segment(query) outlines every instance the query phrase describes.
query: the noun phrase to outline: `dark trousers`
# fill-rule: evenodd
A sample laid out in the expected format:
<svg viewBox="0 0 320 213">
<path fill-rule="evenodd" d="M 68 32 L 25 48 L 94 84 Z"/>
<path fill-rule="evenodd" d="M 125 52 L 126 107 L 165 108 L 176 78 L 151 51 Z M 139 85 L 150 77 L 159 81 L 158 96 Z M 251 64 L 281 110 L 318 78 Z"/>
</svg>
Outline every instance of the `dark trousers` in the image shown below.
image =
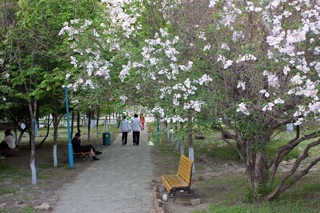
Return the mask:
<svg viewBox="0 0 320 213">
<path fill-rule="evenodd" d="M 85 146 L 80 146 L 75 149 L 77 150 L 73 150 L 77 153 L 80 152 L 90 152 L 92 148 L 93 152 L 95 152 L 96 151 L 94 147 L 91 145 L 83 145 Z"/>
<path fill-rule="evenodd" d="M 8 145 L 5 141 L 2 141 L 0 144 L 0 150 L 9 149 L 10 149 Z"/>
<path fill-rule="evenodd" d="M 139 145 L 140 132 L 138 130 L 137 132 L 133 132 L 133 144 Z"/>
<path fill-rule="evenodd" d="M 122 132 L 122 142 L 123 144 L 127 144 L 127 140 L 128 132 Z"/>
<path fill-rule="evenodd" d="M 9 148 L 8 144 L 7 143 L 3 141 L 3 142 L 0 143 L 0 154 L 2 154 L 3 156 L 10 157 L 15 156 L 19 153 L 17 153 L 17 148 L 13 149 Z"/>
</svg>

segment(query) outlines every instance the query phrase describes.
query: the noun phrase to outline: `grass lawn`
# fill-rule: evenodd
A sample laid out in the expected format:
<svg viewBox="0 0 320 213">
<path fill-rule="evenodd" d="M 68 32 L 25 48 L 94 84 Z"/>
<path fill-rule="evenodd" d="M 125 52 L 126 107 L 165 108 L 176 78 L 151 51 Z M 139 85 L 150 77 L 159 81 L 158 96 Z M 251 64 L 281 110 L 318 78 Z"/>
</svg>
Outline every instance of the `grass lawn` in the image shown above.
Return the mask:
<svg viewBox="0 0 320 213">
<path fill-rule="evenodd" d="M 221 140 L 221 133 L 210 131 L 204 131 L 205 139 L 200 140 L 194 138 L 193 142 L 194 147 L 196 172 L 193 176 L 191 186 L 194 190 L 198 198 L 201 198 L 201 204 L 197 206 L 190 205 L 190 201 L 179 197 L 174 204 L 172 199 L 164 203 L 167 212 L 180 213 L 188 212 L 197 213 L 222 213 L 226 212 L 235 213 L 272 213 L 277 212 L 281 213 L 286 212 L 304 212 L 308 213 L 316 212 L 320 212 L 320 205 L 319 201 L 320 195 L 320 187 L 319 170 L 316 165 L 314 170 L 313 170 L 275 200 L 271 202 L 252 202 L 249 194 L 248 185 L 243 164 L 238 158 L 236 152 L 233 150 Z M 155 161 L 156 172 L 160 178 L 161 174 L 175 173 L 179 157 L 179 152 L 177 151 L 174 143 L 169 143 L 168 137 L 163 137 L 160 143 L 156 143 L 156 147 L 154 151 L 157 157 Z M 293 135 L 287 135 L 285 133 L 280 137 L 275 138 L 267 149 L 269 156 L 271 156 L 275 149 L 282 144 L 286 142 L 288 137 L 293 137 Z M 285 160 L 289 160 L 297 157 L 300 153 L 299 149 L 292 152 Z M 313 157 L 319 154 L 318 150 L 314 149 L 310 156 Z M 184 150 L 186 155 L 188 155 L 188 149 L 186 144 Z M 155 127 L 152 131 L 156 131 Z M 156 179 L 160 182 L 160 179 Z"/>
</svg>

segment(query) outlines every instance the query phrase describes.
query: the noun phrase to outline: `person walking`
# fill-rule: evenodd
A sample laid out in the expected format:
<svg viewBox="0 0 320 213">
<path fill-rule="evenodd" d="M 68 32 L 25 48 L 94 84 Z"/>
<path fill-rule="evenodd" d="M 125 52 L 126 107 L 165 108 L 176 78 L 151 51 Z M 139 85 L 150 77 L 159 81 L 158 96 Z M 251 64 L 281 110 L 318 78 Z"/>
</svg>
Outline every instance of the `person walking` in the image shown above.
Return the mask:
<svg viewBox="0 0 320 213">
<path fill-rule="evenodd" d="M 142 127 L 139 117 L 138 119 L 138 114 L 134 114 L 134 118 L 132 120 L 131 127 L 132 125 L 133 139 L 133 145 L 139 145 L 140 133 Z"/>
<path fill-rule="evenodd" d="M 123 118 L 121 122 L 120 123 L 119 133 L 120 131 L 122 134 L 122 145 L 126 145 L 127 143 L 127 139 L 128 133 L 130 130 L 129 122 L 126 118 L 126 116 L 123 116 Z"/>
<path fill-rule="evenodd" d="M 144 129 L 145 119 L 142 113 L 140 115 L 140 120 L 142 128 L 142 131 Z"/>
</svg>

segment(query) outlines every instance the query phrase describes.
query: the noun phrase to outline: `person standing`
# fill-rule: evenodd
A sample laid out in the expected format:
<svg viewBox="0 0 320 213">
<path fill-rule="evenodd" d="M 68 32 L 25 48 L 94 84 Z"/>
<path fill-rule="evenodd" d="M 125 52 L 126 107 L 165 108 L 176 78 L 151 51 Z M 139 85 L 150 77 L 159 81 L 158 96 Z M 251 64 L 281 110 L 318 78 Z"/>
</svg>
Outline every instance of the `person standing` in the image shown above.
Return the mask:
<svg viewBox="0 0 320 213">
<path fill-rule="evenodd" d="M 140 114 L 140 120 L 142 128 L 142 131 L 144 129 L 145 119 L 143 115 L 144 114 Z"/>
<path fill-rule="evenodd" d="M 131 122 L 132 127 L 133 137 L 133 145 L 139 145 L 140 132 L 142 127 L 140 120 L 138 117 L 138 114 L 134 114 L 134 118 L 132 120 L 132 124 Z"/>
<path fill-rule="evenodd" d="M 126 118 L 126 116 L 123 116 L 123 118 L 121 122 L 120 121 L 120 126 L 119 130 L 122 134 L 122 145 L 126 145 L 127 143 L 127 139 L 128 133 L 130 130 L 129 122 Z"/>
<path fill-rule="evenodd" d="M 7 129 L 5 132 L 5 137 L 1 143 L 0 144 L 0 150 L 2 151 L 2 155 L 5 156 L 9 157 L 12 156 L 16 156 L 17 154 L 15 147 L 16 149 L 16 141 L 12 134 L 10 129 Z"/>
</svg>

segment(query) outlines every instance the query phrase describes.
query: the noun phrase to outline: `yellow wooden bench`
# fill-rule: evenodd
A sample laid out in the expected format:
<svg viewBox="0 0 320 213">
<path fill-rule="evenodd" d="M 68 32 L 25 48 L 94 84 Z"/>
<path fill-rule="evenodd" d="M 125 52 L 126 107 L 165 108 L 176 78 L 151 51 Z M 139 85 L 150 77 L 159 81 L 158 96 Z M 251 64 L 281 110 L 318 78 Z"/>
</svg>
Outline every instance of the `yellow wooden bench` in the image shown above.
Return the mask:
<svg viewBox="0 0 320 213">
<path fill-rule="evenodd" d="M 189 191 L 187 192 L 193 196 L 194 196 L 194 191 L 190 188 L 191 184 L 192 171 L 193 161 L 192 161 L 187 157 L 185 155 L 181 155 L 179 162 L 179 164 L 177 174 L 171 175 L 162 175 L 161 177 L 162 183 L 169 194 L 169 195 L 172 194 L 174 199 L 173 201 L 175 202 L 176 196 L 176 192 L 180 190 L 184 190 Z"/>
<path fill-rule="evenodd" d="M 90 158 L 90 152 L 73 152 L 73 155 L 74 159 L 78 157 L 80 157 L 84 160 L 88 160 L 86 159 Z"/>
</svg>

